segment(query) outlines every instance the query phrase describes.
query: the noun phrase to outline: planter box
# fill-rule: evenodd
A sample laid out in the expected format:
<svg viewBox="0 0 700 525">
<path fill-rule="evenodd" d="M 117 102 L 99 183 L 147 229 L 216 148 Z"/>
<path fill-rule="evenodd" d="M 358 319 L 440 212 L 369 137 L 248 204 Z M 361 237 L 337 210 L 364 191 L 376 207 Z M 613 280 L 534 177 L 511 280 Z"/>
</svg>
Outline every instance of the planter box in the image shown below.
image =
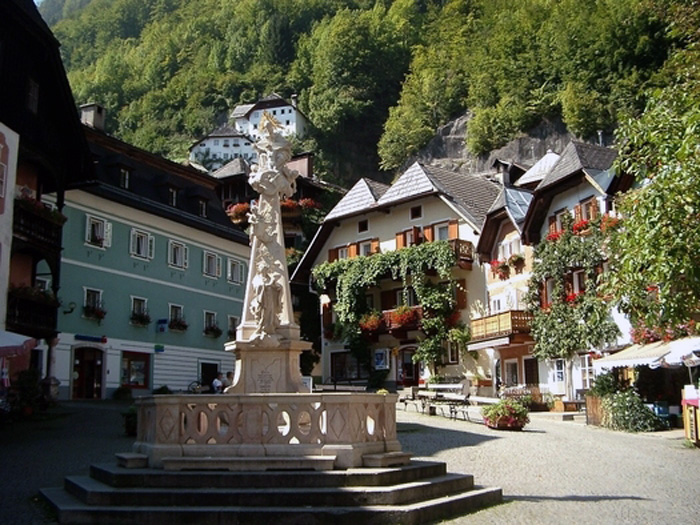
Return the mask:
<svg viewBox="0 0 700 525">
<path fill-rule="evenodd" d="M 522 424 L 513 424 L 511 425 L 504 421 L 499 420 L 493 423 L 485 419 L 484 420 L 484 424 L 488 427 L 493 429 L 502 430 L 521 431 L 525 425 Z"/>
</svg>

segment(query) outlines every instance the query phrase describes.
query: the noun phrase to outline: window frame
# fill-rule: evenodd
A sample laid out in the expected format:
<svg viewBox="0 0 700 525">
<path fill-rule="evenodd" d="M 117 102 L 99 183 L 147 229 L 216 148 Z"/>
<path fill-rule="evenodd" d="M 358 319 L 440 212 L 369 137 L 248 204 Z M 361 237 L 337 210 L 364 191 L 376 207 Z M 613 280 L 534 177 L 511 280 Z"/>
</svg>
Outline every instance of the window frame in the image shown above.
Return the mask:
<svg viewBox="0 0 700 525">
<path fill-rule="evenodd" d="M 83 307 L 102 307 L 103 299 L 103 290 L 84 286 L 83 289 Z M 95 297 L 98 299 L 95 301 L 91 301 L 89 297 Z"/>
<path fill-rule="evenodd" d="M 242 262 L 230 257 L 227 260 L 227 281 L 236 284 L 240 284 L 244 282 L 244 266 Z"/>
<path fill-rule="evenodd" d="M 184 311 L 184 306 L 179 304 L 173 303 L 168 303 L 168 321 L 171 322 L 175 320 L 185 320 Z M 173 315 L 173 313 L 179 311 L 179 315 Z"/>
<path fill-rule="evenodd" d="M 178 192 L 177 188 L 170 186 L 172 187 L 168 187 L 168 205 L 173 207 L 177 207 L 178 196 Z"/>
<path fill-rule="evenodd" d="M 142 260 L 153 260 L 155 253 L 155 239 L 153 235 L 143 230 L 136 228 L 132 228 L 130 234 L 130 239 L 129 248 L 130 256 Z M 142 244 L 144 253 L 139 252 L 139 239 L 143 239 Z"/>
<path fill-rule="evenodd" d="M 106 219 L 89 214 L 86 214 L 85 244 L 94 247 L 104 249 L 111 246 L 111 223 Z M 99 226 L 99 228 L 93 228 L 93 226 Z M 100 232 L 103 236 L 99 236 Z"/>
<path fill-rule="evenodd" d="M 409 208 L 409 220 L 418 220 L 423 218 L 422 209 L 422 205 L 416 205 L 418 206 L 413 206 Z"/>
<path fill-rule="evenodd" d="M 362 219 L 364 220 L 359 220 L 357 224 L 357 229 L 358 233 L 364 233 L 369 231 L 369 223 L 368 219 Z"/>
<path fill-rule="evenodd" d="M 143 297 L 135 296 L 130 296 L 131 306 L 131 313 L 146 314 L 148 313 L 148 299 Z M 137 302 L 141 302 L 142 308 L 137 310 L 136 306 Z"/>
<path fill-rule="evenodd" d="M 169 239 L 168 244 L 168 266 L 175 269 L 184 270 L 188 269 L 188 255 L 189 249 L 187 245 L 179 241 Z M 181 249 L 182 256 L 177 258 L 177 252 L 173 250 L 178 249 Z M 182 261 L 178 261 L 177 259 L 182 259 Z"/>
<path fill-rule="evenodd" d="M 204 249 L 203 254 L 203 261 L 202 272 L 205 277 L 212 278 L 217 278 L 221 277 L 222 258 L 218 254 Z"/>
</svg>

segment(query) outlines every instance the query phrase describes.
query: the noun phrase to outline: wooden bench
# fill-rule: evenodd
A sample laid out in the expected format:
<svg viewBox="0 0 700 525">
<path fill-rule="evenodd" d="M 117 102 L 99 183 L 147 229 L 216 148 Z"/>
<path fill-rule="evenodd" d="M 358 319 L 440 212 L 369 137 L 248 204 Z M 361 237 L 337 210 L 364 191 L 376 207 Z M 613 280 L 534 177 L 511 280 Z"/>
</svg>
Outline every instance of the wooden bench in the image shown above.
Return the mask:
<svg viewBox="0 0 700 525">
<path fill-rule="evenodd" d="M 447 415 L 452 419 L 456 419 L 459 412 L 462 412 L 465 419 L 469 419 L 466 410 L 462 409 L 467 406 L 469 398 L 469 383 L 464 381 L 459 383 L 441 383 L 429 384 L 424 388 L 418 390 L 417 397 L 421 402 L 421 407 L 424 414 L 427 408 L 429 414 L 436 414 L 439 409 L 443 415 Z M 445 414 L 445 408 L 447 408 L 449 414 Z"/>
</svg>

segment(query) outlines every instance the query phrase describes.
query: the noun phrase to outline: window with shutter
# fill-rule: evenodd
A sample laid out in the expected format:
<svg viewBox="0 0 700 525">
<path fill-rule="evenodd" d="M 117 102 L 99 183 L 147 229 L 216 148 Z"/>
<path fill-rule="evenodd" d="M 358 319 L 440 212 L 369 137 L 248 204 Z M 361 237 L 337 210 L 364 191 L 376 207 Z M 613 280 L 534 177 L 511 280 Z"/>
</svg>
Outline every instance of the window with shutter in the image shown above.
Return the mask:
<svg viewBox="0 0 700 525">
<path fill-rule="evenodd" d="M 338 248 L 331 248 L 333 249 L 329 249 L 328 258 L 328 262 L 333 262 L 337 260 L 338 258 Z"/>
<path fill-rule="evenodd" d="M 425 242 L 433 242 L 434 238 L 434 226 L 430 225 L 423 228 L 423 235 Z"/>
<path fill-rule="evenodd" d="M 371 254 L 378 254 L 380 251 L 380 245 L 379 240 L 380 239 L 376 238 L 370 241 L 371 245 Z"/>
<path fill-rule="evenodd" d="M 400 233 L 396 233 L 396 249 L 398 250 L 404 247 L 405 243 L 404 232 L 398 232 Z"/>
<path fill-rule="evenodd" d="M 459 238 L 458 220 L 450 220 L 448 224 L 448 234 L 449 240 L 454 240 Z"/>
</svg>

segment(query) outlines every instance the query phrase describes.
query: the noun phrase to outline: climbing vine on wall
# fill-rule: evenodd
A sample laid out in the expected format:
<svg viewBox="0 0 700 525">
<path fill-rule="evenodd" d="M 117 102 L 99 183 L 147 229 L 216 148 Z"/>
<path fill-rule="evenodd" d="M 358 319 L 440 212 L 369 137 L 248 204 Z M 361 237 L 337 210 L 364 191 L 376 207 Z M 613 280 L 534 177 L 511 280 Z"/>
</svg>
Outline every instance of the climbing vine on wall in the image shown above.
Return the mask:
<svg viewBox="0 0 700 525">
<path fill-rule="evenodd" d="M 572 218 L 567 214 L 562 219 L 562 231 L 549 234 L 535 249 L 534 263 L 526 299 L 529 310 L 534 314 L 531 329 L 535 344 L 532 354 L 541 359 L 563 358 L 570 364 L 572 359 L 578 352 L 607 343 L 614 342 L 620 331 L 610 315 L 611 306 L 605 298 L 599 296 L 598 281 L 605 259 L 606 234 L 600 224 L 606 224 L 607 216 L 590 221 L 583 221 L 573 224 Z M 585 288 L 579 293 L 575 293 L 571 284 L 572 270 L 582 270 L 585 275 Z M 547 298 L 548 304 L 542 304 L 543 282 L 551 281 L 551 292 Z"/>
<path fill-rule="evenodd" d="M 422 327 L 425 337 L 419 344 L 413 359 L 426 361 L 431 368 L 440 361 L 444 342 L 448 337 L 450 327 L 444 321 L 456 307 L 452 291 L 454 284 L 450 276 L 456 261 L 455 253 L 447 242 L 440 241 L 422 244 L 384 253 L 326 262 L 313 269 L 313 278 L 319 291 L 324 292 L 334 287 L 336 300 L 334 307 L 338 323 L 343 326 L 343 336 L 352 349 L 359 347 L 360 332 L 359 321 L 367 311 L 365 296 L 368 288 L 378 286 L 381 279 L 386 278 L 402 281 L 405 295 L 411 286 L 423 311 Z M 427 271 L 434 271 L 443 282 L 435 283 L 426 276 Z"/>
</svg>

